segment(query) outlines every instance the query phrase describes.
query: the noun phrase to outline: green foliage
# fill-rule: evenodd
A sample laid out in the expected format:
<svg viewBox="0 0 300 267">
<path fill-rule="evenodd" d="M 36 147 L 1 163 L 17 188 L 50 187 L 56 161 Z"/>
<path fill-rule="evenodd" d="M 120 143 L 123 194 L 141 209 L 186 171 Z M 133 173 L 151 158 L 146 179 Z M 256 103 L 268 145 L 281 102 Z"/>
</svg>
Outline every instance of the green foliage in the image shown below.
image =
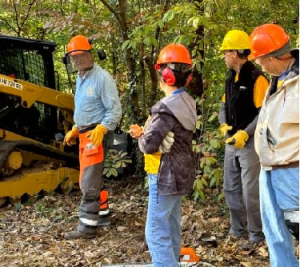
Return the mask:
<svg viewBox="0 0 300 267">
<path fill-rule="evenodd" d="M 53 212 L 54 210 L 54 208 L 51 202 L 51 198 L 45 197 L 43 199 L 37 202 L 34 206 L 34 208 L 38 217 L 44 218 L 45 217 L 49 217 L 49 214 Z"/>
<path fill-rule="evenodd" d="M 118 151 L 114 149 L 110 149 L 108 153 L 106 161 L 105 160 L 103 175 L 104 175 L 108 178 L 112 176 L 117 177 L 118 175 L 118 170 L 125 168 L 129 165 L 128 164 L 132 163 L 132 161 L 129 157 L 127 153 L 128 152 Z"/>
<path fill-rule="evenodd" d="M 95 48 L 103 48 L 107 54 L 107 60 L 99 62 L 102 66 L 114 75 L 121 93 L 124 115 L 123 123 L 127 128 L 129 124 L 144 121 L 145 114 L 138 109 L 148 110 L 156 85 L 150 75 L 154 63 L 161 47 L 171 42 L 180 42 L 191 48 L 194 69 L 202 73 L 205 93 L 201 98 L 197 99 L 198 119 L 193 146 L 197 161 L 196 176 L 193 197 L 204 201 L 206 189 L 213 187 L 221 188 L 224 147 L 223 137 L 219 134 L 217 116 L 219 105 L 223 92 L 226 73 L 226 68 L 219 50 L 222 40 L 227 31 L 236 28 L 251 33 L 255 27 L 265 23 L 277 23 L 283 26 L 291 36 L 292 46 L 298 45 L 299 28 L 298 24 L 299 14 L 299 0 L 262 0 L 243 1 L 237 0 L 169 1 L 169 7 L 163 7 L 162 2 L 150 0 L 138 1 L 126 0 L 126 15 L 121 18 L 122 12 L 120 5 L 121 1 L 91 1 L 75 0 L 69 1 L 47 0 L 42 1 L 28 0 L 0 1 L 1 12 L 0 17 L 1 33 L 39 39 L 54 41 L 57 45 L 55 55 L 55 66 L 60 78 L 60 86 L 62 91 L 71 92 L 65 66 L 60 62 L 65 50 L 65 46 L 72 35 L 83 34 L 91 37 Z M 104 170 L 107 176 L 117 176 L 117 169 L 129 163 L 127 156 L 116 152 L 111 152 Z M 134 67 L 130 67 L 127 58 L 130 49 Z M 143 169 L 142 164 L 137 164 L 137 173 Z M 131 104 L 134 97 L 141 106 Z M 155 101 L 161 98 L 161 93 L 157 92 Z M 138 121 L 132 121 L 136 116 Z M 119 23 L 122 18 L 124 24 Z M 224 197 L 220 193 L 218 198 Z M 71 79 L 74 84 L 74 75 Z M 128 75 L 134 71 L 134 75 Z"/>
<path fill-rule="evenodd" d="M 198 113 L 199 113 L 194 140 L 193 141 L 193 148 L 196 158 L 196 175 L 193 188 L 193 198 L 196 200 L 200 199 L 204 201 L 206 198 L 205 192 L 207 188 L 219 188 L 221 184 L 223 175 L 223 161 L 224 143 L 223 138 L 218 129 L 218 117 L 219 101 L 212 101 L 208 94 L 197 100 Z M 218 197 L 219 200 L 223 198 L 221 193 Z"/>
</svg>

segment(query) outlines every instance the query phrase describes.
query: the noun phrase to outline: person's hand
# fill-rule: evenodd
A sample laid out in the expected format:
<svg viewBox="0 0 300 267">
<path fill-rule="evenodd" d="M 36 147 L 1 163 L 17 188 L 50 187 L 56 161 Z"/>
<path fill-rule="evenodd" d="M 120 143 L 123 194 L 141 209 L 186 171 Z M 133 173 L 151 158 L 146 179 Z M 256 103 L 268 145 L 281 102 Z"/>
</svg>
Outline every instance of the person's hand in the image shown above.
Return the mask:
<svg viewBox="0 0 300 267">
<path fill-rule="evenodd" d="M 229 130 L 232 130 L 232 126 L 227 125 L 229 124 L 223 123 L 220 127 L 219 129 L 223 136 L 227 136 L 226 135 Z"/>
<path fill-rule="evenodd" d="M 159 147 L 159 153 L 160 151 L 163 155 L 165 153 L 169 153 L 174 142 L 175 141 L 174 137 L 174 133 L 171 131 L 170 130 L 164 138 L 160 146 Z"/>
<path fill-rule="evenodd" d="M 76 144 L 76 139 L 77 139 L 79 135 L 79 131 L 77 127 L 73 126 L 72 128 L 73 129 L 68 132 L 67 133 L 65 136 L 63 143 L 64 147 L 66 145 L 71 146 Z"/>
<path fill-rule="evenodd" d="M 132 138 L 137 139 L 144 133 L 144 131 L 143 127 L 142 127 L 137 124 L 133 124 L 135 125 L 130 125 L 130 127 L 129 134 L 130 134 Z"/>
<path fill-rule="evenodd" d="M 232 144 L 235 148 L 242 149 L 245 145 L 246 142 L 249 138 L 249 136 L 247 132 L 243 130 L 239 130 L 231 137 L 226 139 L 225 143 L 228 144 Z"/>
<path fill-rule="evenodd" d="M 107 132 L 108 131 L 106 127 L 104 125 L 100 124 L 98 124 L 95 128 L 88 133 L 87 137 L 90 141 L 91 139 L 92 144 L 97 147 L 102 143 L 104 136 Z"/>
</svg>

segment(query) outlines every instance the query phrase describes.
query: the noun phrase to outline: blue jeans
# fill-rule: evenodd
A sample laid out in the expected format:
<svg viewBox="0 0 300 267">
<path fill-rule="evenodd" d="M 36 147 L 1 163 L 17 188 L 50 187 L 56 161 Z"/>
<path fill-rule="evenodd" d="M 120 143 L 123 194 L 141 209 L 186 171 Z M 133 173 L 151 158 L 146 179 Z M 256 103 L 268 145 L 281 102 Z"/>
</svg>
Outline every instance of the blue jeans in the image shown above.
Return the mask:
<svg viewBox="0 0 300 267">
<path fill-rule="evenodd" d="M 158 195 L 157 184 L 157 175 L 148 174 L 149 182 L 149 198 L 147 215 L 146 226 L 146 239 L 152 259 L 154 267 L 171 267 L 178 266 L 179 256 L 180 258 L 181 242 L 181 227 L 180 223 L 181 219 L 181 196 Z"/>
<path fill-rule="evenodd" d="M 279 169 L 268 171 L 261 170 L 260 177 L 260 198 L 261 214 L 263 226 L 263 231 L 265 235 L 269 251 L 270 261 L 272 267 L 298 267 L 299 265 L 298 261 L 295 255 L 295 251 L 293 238 L 285 224 L 284 213 L 285 210 L 299 210 L 299 168 L 288 168 L 284 169 Z"/>
</svg>

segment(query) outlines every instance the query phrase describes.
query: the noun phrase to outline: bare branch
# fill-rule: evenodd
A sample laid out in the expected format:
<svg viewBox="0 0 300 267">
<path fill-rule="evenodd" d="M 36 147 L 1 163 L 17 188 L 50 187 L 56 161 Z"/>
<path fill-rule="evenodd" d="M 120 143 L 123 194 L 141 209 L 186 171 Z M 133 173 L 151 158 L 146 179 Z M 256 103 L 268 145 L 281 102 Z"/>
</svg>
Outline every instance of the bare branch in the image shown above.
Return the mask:
<svg viewBox="0 0 300 267">
<path fill-rule="evenodd" d="M 101 1 L 104 5 L 105 6 L 111 11 L 111 14 L 112 12 L 115 16 L 120 25 L 122 25 L 122 23 L 119 15 L 117 11 L 105 0 L 100 0 L 100 3 Z"/>
<path fill-rule="evenodd" d="M 15 14 L 15 18 L 17 29 L 16 33 L 17 33 L 18 36 L 20 36 L 20 33 L 21 29 L 19 23 L 19 17 L 17 7 L 15 2 L 14 0 L 13 5 Z"/>
<path fill-rule="evenodd" d="M 0 21 L 4 22 L 8 27 L 9 28 L 14 32 L 17 34 L 18 34 L 18 31 L 6 20 L 0 17 Z"/>
<path fill-rule="evenodd" d="M 26 14 L 25 18 L 24 18 L 22 23 L 21 26 L 22 29 L 27 20 L 29 16 L 30 12 L 31 9 L 36 0 L 32 0 L 32 2 L 28 4 L 29 7 Z"/>
</svg>

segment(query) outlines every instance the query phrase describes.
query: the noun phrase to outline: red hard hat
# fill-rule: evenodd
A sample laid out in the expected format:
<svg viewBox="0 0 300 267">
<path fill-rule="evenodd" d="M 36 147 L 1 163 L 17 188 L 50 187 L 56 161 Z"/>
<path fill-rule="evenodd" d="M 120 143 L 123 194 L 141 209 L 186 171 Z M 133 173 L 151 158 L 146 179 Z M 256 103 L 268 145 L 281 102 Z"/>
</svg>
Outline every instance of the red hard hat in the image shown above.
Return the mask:
<svg viewBox="0 0 300 267">
<path fill-rule="evenodd" d="M 69 56 L 73 56 L 77 54 L 79 54 L 83 52 L 87 52 L 91 50 L 92 48 L 91 44 L 87 37 L 86 37 L 82 35 L 78 35 L 74 37 L 73 37 L 67 45 L 67 52 Z"/>
<path fill-rule="evenodd" d="M 163 48 L 160 52 L 159 56 L 157 60 L 157 64 L 177 63 L 182 63 L 192 65 L 192 62 L 190 54 L 188 50 L 184 45 L 180 44 L 171 43 Z"/>
<path fill-rule="evenodd" d="M 265 24 L 254 29 L 254 30 L 250 36 L 251 50 L 251 54 L 249 57 L 250 60 L 263 56 L 267 55 L 284 47 L 290 41 L 290 36 L 285 32 L 283 28 L 277 25 L 273 24 Z"/>
</svg>

